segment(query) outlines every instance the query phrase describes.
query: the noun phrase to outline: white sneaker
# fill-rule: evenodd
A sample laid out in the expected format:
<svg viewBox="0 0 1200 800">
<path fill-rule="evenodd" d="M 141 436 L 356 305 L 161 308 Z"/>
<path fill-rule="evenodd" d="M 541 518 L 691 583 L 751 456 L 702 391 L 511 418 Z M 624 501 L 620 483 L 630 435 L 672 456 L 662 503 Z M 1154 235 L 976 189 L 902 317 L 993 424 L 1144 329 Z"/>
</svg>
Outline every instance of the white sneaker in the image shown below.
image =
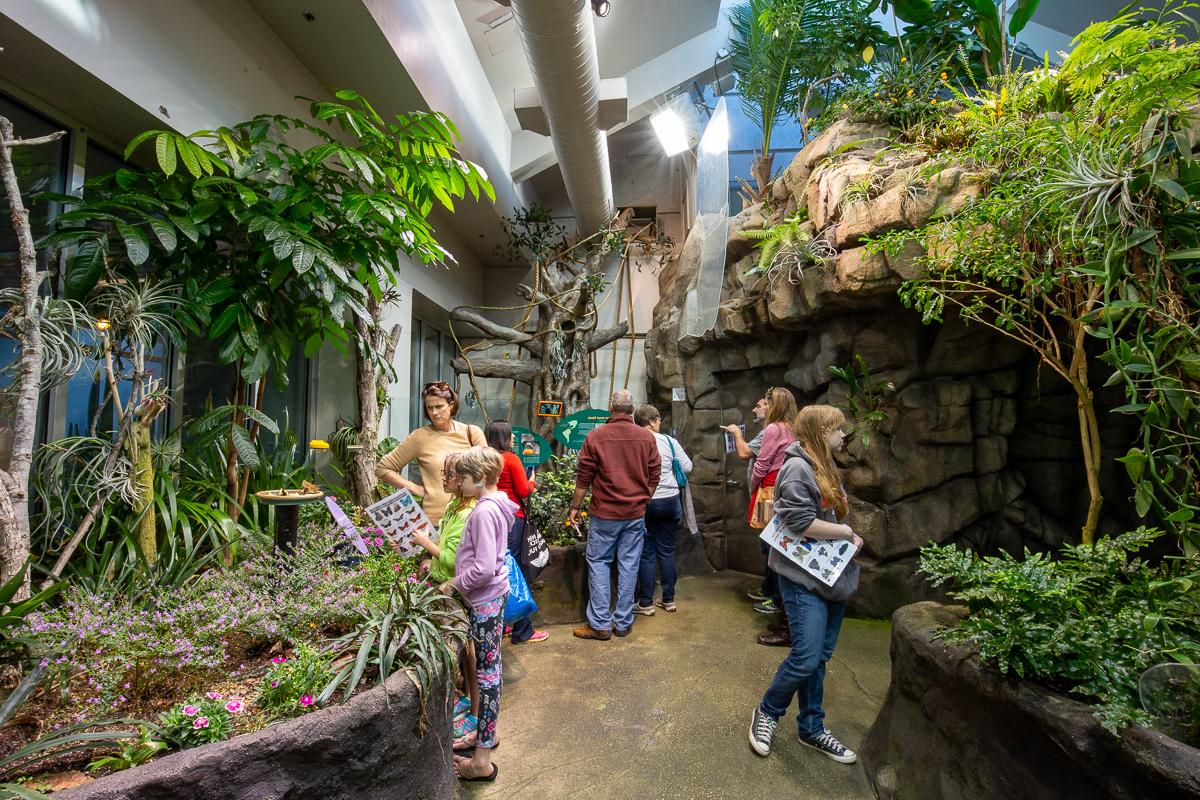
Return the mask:
<svg viewBox="0 0 1200 800">
<path fill-rule="evenodd" d="M 633 607 L 633 613 L 648 616 L 653 616 L 656 612 L 654 605 L 647 606 L 643 606 L 637 603 L 635 603 Z"/>
</svg>

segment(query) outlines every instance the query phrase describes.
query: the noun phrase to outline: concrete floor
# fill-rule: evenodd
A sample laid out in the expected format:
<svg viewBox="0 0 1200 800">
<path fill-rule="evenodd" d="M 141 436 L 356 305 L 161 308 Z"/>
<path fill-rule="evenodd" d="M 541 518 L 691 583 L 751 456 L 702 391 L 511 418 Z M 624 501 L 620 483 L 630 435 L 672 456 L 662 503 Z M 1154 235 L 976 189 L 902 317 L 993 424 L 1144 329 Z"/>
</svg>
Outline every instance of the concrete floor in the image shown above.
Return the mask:
<svg viewBox="0 0 1200 800">
<path fill-rule="evenodd" d="M 860 765 L 843 766 L 798 743 L 792 714 L 780 721 L 771 755 L 763 759 L 751 751 L 747 739 L 750 716 L 786 651 L 757 645 L 753 640 L 768 619 L 754 612 L 743 591 L 757 585 L 757 577 L 730 572 L 681 578 L 677 590 L 678 613 L 637 618 L 632 635 L 603 642 L 574 639 L 570 625 L 550 626 L 551 638 L 542 644 L 503 647 L 504 685 L 499 726 L 501 745 L 494 756 L 502 771 L 495 784 L 463 784 L 462 798 L 634 798 L 641 800 L 688 798 L 866 800 L 874 797 Z M 847 620 L 828 670 L 825 687 L 826 725 L 857 751 L 886 693 L 889 677 L 889 625 L 882 622 Z"/>
</svg>

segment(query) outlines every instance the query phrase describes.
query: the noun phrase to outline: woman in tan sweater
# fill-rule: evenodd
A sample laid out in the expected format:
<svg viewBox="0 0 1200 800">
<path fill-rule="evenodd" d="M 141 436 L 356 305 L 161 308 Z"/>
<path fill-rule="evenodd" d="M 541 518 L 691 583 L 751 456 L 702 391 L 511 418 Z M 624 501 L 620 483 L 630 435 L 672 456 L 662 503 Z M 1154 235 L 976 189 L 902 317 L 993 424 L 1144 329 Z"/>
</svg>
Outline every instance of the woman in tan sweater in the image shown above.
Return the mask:
<svg viewBox="0 0 1200 800">
<path fill-rule="evenodd" d="M 455 417 L 459 410 L 459 400 L 452 387 L 443 381 L 425 384 L 421 394 L 425 414 L 430 423 L 413 431 L 392 451 L 379 462 L 375 475 L 380 481 L 399 488 L 407 488 L 414 496 L 424 498 L 421 506 L 433 525 L 438 525 L 451 496 L 442 489 L 441 477 L 446 455 L 486 444 L 482 430 L 476 426 L 458 422 Z M 413 460 L 418 462 L 422 482 L 418 484 L 403 477 L 402 471 Z"/>
</svg>

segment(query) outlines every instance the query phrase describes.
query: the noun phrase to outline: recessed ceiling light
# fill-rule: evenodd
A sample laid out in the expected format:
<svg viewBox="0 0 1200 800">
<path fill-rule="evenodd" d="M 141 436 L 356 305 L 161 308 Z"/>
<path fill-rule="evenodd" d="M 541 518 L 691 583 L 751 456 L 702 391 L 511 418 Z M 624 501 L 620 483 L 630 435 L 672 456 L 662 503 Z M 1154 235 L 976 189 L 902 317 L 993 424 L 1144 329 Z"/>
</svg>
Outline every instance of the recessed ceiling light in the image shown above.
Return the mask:
<svg viewBox="0 0 1200 800">
<path fill-rule="evenodd" d="M 606 17 L 609 13 L 611 9 L 611 3 L 607 0 L 592 0 L 591 3 L 595 14 L 600 17 Z"/>
</svg>

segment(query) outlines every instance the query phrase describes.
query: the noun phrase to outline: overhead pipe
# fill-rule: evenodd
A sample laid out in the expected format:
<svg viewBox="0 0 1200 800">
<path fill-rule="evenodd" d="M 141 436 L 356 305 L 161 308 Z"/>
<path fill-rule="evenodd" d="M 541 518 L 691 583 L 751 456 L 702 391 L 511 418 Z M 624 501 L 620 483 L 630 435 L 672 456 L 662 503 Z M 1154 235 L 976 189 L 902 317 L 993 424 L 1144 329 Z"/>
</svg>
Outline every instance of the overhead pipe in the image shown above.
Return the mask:
<svg viewBox="0 0 1200 800">
<path fill-rule="evenodd" d="M 578 233 L 586 237 L 608 223 L 615 215 L 607 142 L 600 118 L 600 81 L 592 14 L 588 0 L 509 0 L 533 79 L 539 94 L 567 194 L 575 214 Z"/>
</svg>

